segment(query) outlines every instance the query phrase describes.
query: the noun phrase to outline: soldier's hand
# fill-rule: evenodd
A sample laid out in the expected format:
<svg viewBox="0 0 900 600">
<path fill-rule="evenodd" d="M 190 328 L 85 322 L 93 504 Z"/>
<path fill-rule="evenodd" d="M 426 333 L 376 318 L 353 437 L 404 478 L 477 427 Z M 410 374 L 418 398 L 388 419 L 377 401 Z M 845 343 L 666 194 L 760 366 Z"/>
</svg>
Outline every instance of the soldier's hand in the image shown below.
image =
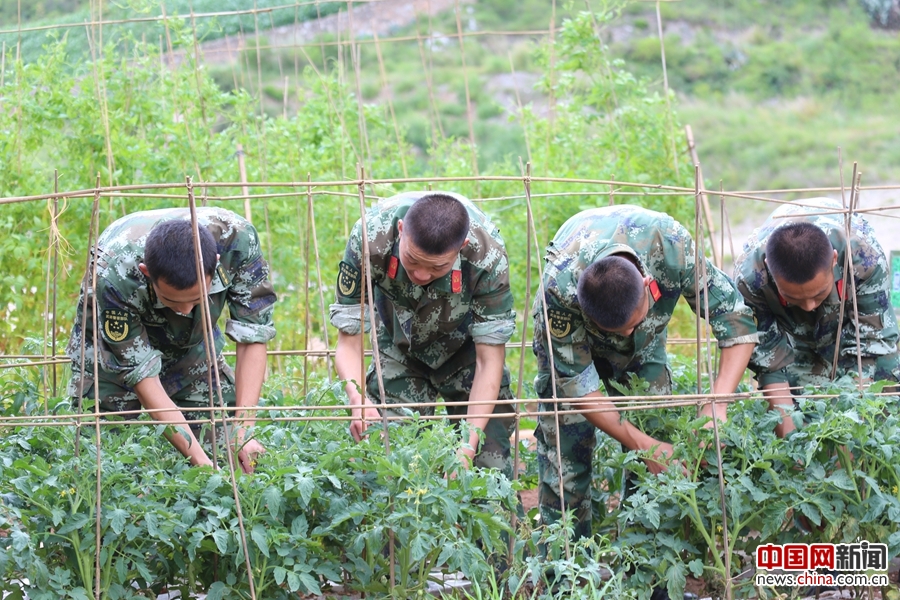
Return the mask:
<svg viewBox="0 0 900 600">
<path fill-rule="evenodd" d="M 245 474 L 252 474 L 255 470 L 258 456 L 265 453 L 266 451 L 262 444 L 255 439 L 250 439 L 239 448 L 238 455 L 238 459 L 240 467 Z"/>
<path fill-rule="evenodd" d="M 355 441 L 359 442 L 362 438 L 366 436 L 366 432 L 371 422 L 381 422 L 381 416 L 378 410 L 371 404 L 367 401 L 363 401 L 363 405 L 354 407 L 351 412 L 353 417 L 350 426 L 350 432 Z"/>
<path fill-rule="evenodd" d="M 654 474 L 659 474 L 667 470 L 672 464 L 681 466 L 684 471 L 684 466 L 678 461 L 674 463 L 670 463 L 670 459 L 673 455 L 674 449 L 671 444 L 664 442 L 656 442 L 654 450 L 653 457 L 644 459 L 650 472 Z"/>
<path fill-rule="evenodd" d="M 209 466 L 216 470 L 216 465 L 212 461 L 204 452 L 199 455 L 192 455 L 190 458 L 190 462 L 192 466 Z"/>
</svg>

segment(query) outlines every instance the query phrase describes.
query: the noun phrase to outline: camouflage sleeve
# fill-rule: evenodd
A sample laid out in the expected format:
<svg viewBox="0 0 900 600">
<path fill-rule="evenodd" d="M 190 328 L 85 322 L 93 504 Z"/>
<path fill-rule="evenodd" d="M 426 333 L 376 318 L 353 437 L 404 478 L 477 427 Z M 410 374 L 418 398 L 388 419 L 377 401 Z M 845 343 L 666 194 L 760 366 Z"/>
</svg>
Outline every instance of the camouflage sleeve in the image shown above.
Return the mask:
<svg viewBox="0 0 900 600">
<path fill-rule="evenodd" d="M 737 287 L 744 299 L 745 304 L 752 310 L 756 320 L 759 334 L 759 341 L 750 358 L 749 367 L 757 376 L 759 387 L 776 383 L 788 383 L 789 379 L 785 368 L 793 362 L 793 355 L 789 340 L 782 331 L 761 290 L 753 286 L 751 281 L 743 272 L 740 261 L 735 268 Z"/>
<path fill-rule="evenodd" d="M 345 249 L 344 257 L 339 266 L 336 284 L 336 302 L 329 306 L 330 320 L 333 326 L 342 332 L 349 335 L 358 335 L 362 329 L 367 333 L 370 329 L 370 325 L 367 311 L 365 324 L 361 319 L 362 283 L 362 238 L 361 221 L 357 221 L 352 230 Z"/>
<path fill-rule="evenodd" d="M 468 331 L 476 344 L 502 345 L 509 341 L 515 330 L 515 314 L 509 279 L 509 264 L 505 249 L 500 244 L 492 244 L 484 259 L 474 266 L 479 269 L 480 276 L 474 285 L 472 300 L 473 323 Z"/>
<path fill-rule="evenodd" d="M 225 334 L 237 343 L 266 343 L 276 336 L 273 319 L 274 306 L 276 299 L 273 287 L 269 279 L 269 267 L 262 255 L 261 248 L 256 230 L 251 226 L 242 232 L 244 236 L 241 242 L 246 245 L 245 260 L 239 265 L 232 267 L 232 281 L 227 293 L 227 300 L 230 318 L 226 320 Z"/>
<path fill-rule="evenodd" d="M 137 310 L 125 301 L 119 291 L 108 279 L 99 279 L 97 284 L 98 304 L 98 351 L 100 362 L 99 366 L 112 378 L 121 380 L 126 386 L 133 387 L 144 379 L 156 376 L 160 373 L 162 365 L 162 353 L 151 346 Z"/>
<path fill-rule="evenodd" d="M 680 249 L 676 250 L 681 256 L 673 256 L 672 260 L 682 262 L 684 266 L 681 272 L 681 293 L 693 311 L 707 320 L 721 348 L 725 348 L 740 344 L 757 343 L 759 338 L 752 311 L 744 302 L 735 285 L 727 275 L 713 265 L 707 258 L 703 257 L 706 285 L 707 299 L 703 298 L 704 284 L 704 277 L 696 278 L 695 250 L 693 240 L 685 229 L 680 238 L 683 242 Z M 675 224 L 677 228 L 684 229 L 681 225 Z M 708 303 L 709 314 L 706 313 Z M 700 287 L 698 291 L 698 280 Z"/>
<path fill-rule="evenodd" d="M 888 265 L 882 251 L 873 268 L 863 278 L 856 278 L 856 307 L 859 317 L 860 353 L 865 362 L 874 363 L 877 357 L 896 357 L 899 333 L 896 317 L 889 299 Z M 841 352 L 842 357 L 852 357 L 853 370 L 856 370 L 855 359 L 857 352 L 855 327 L 850 319 L 845 319 L 842 335 Z M 852 304 L 845 309 L 845 314 L 853 314 Z M 847 303 L 851 303 L 852 299 L 848 298 Z"/>
<path fill-rule="evenodd" d="M 601 381 L 593 362 L 590 346 L 581 316 L 564 307 L 549 291 L 546 295 L 553 363 L 556 373 L 557 398 L 579 398 L 600 389 Z M 534 327 L 533 349 L 538 363 L 538 374 L 535 379 L 535 386 L 538 396 L 542 398 L 552 397 L 551 384 L 551 367 L 550 354 L 547 350 L 548 338 L 548 328 L 545 324 L 542 302 L 538 296 L 535 302 L 532 315 Z"/>
</svg>

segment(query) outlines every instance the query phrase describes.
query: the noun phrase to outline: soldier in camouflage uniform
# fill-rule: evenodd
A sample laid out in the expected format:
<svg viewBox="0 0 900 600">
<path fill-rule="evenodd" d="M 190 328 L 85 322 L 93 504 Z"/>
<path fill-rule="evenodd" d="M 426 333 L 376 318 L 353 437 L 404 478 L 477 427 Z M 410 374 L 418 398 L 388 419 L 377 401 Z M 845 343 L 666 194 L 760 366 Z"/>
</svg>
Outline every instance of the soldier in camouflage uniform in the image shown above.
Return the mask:
<svg viewBox="0 0 900 600">
<path fill-rule="evenodd" d="M 575 215 L 562 226 L 547 249 L 543 300 L 538 296 L 533 307 L 534 349 L 538 361 L 537 392 L 541 398 L 551 398 L 551 355 L 555 369 L 556 397 L 585 401 L 559 404 L 559 410 L 583 410 L 581 414 L 559 415 L 559 449 L 552 403 L 541 403 L 537 437 L 540 481 L 539 502 L 545 524 L 557 520 L 561 509 L 558 480 L 562 477 L 566 510 L 574 515 L 576 538 L 591 535 L 592 454 L 596 444 L 595 426 L 631 450 L 656 450 L 646 464 L 654 473 L 664 469 L 664 459 L 672 453 L 671 445 L 653 438 L 622 419 L 600 390 L 602 380 L 608 396 L 621 396 L 615 384 L 629 385 L 632 374 L 648 382 L 650 395 L 670 395 L 672 386 L 666 351 L 667 326 L 679 298 L 683 296 L 693 310 L 704 314 L 707 301 L 710 324 L 722 350 L 721 366 L 712 393 L 733 393 L 744 372 L 757 335 L 752 315 L 729 278 L 705 259 L 707 298 L 703 294 L 705 274 L 701 273 L 699 291 L 695 279 L 695 253 L 693 240 L 687 230 L 668 215 L 634 206 L 620 205 L 587 210 Z M 599 317 L 609 311 L 622 313 L 617 324 Z M 712 405 L 704 405 L 703 414 L 712 416 Z M 610 412 L 586 412 L 597 408 L 614 409 Z"/>
<path fill-rule="evenodd" d="M 85 275 L 72 335 L 66 352 L 72 358 L 73 376 L 69 390 L 73 398 L 99 399 L 101 411 L 134 411 L 144 409 L 168 409 L 151 415 L 160 422 L 178 422 L 209 417 L 206 412 L 189 412 L 192 407 L 209 407 L 209 380 L 200 304 L 200 283 L 197 276 L 189 209 L 174 208 L 134 213 L 116 221 L 103 232 L 91 254 L 96 267 L 96 349 L 93 324 L 94 304 L 90 269 Z M 212 207 L 197 210 L 211 321 L 215 324 L 227 303 L 230 313 L 224 333 L 237 343 L 237 374 L 226 364 L 221 354 L 225 341 L 217 325 L 214 329 L 215 357 L 225 404 L 233 406 L 256 406 L 266 369 L 266 342 L 274 337 L 273 308 L 276 299 L 261 252 L 257 232 L 250 223 L 230 211 Z M 181 427 L 178 434 L 168 436 L 171 443 L 195 464 L 212 464 L 190 428 Z M 236 443 L 242 446 L 239 457 L 242 468 L 251 473 L 255 456 L 265 450 L 255 439 L 243 443 L 244 427 L 237 430 Z M 99 380 L 94 382 L 94 351 L 99 359 Z M 253 423 L 251 414 L 245 424 Z"/>
<path fill-rule="evenodd" d="M 790 387 L 809 385 L 826 385 L 835 378 L 858 370 L 857 354 L 862 357 L 863 377 L 869 380 L 899 380 L 900 376 L 900 356 L 897 349 L 898 329 L 894 312 L 889 300 L 889 270 L 885 255 L 868 223 L 857 214 L 851 217 L 850 257 L 856 289 L 860 344 L 858 354 L 853 299 L 846 297 L 840 336 L 837 331 L 842 297 L 852 292 L 851 281 L 844 282 L 844 270 L 848 249 L 844 214 L 833 213 L 842 209 L 841 203 L 825 198 L 815 198 L 781 206 L 751 235 L 735 265 L 735 282 L 758 322 L 760 341 L 751 358 L 750 365 L 771 406 L 783 412 L 793 405 Z M 794 429 L 793 419 L 785 418 L 775 431 L 782 436 Z M 834 364 L 836 342 L 840 344 L 836 368 Z"/>
<path fill-rule="evenodd" d="M 441 192 L 404 193 L 380 202 L 366 212 L 368 245 L 375 306 L 378 316 L 377 337 L 386 403 L 434 403 L 439 395 L 446 401 L 463 404 L 445 407 L 450 415 L 465 416 L 473 430 L 463 451 L 477 466 L 497 468 L 512 477 L 509 439 L 513 418 L 489 418 L 492 413 L 513 413 L 511 405 L 495 401 L 511 399 L 509 373 L 504 364 L 505 346 L 516 326 L 508 274 L 509 268 L 505 247 L 496 227 L 472 202 L 457 194 Z M 340 331 L 335 362 L 340 377 L 347 382 L 346 388 L 354 413 L 351 434 L 359 441 L 369 423 L 381 420 L 375 405 L 380 404 L 378 378 L 372 363 L 367 371 L 365 399 L 356 388 L 361 379 L 362 331 L 370 328 L 368 308 L 361 327 L 361 305 L 366 283 L 362 273 L 362 225 L 358 220 L 352 231 L 339 271 L 335 304 L 330 306 L 331 322 Z M 478 429 L 485 431 L 485 439 L 476 456 Z M 412 415 L 411 409 L 391 410 L 390 414 Z M 434 407 L 420 407 L 418 413 L 432 415 Z M 471 401 L 494 401 L 486 404 L 464 404 Z"/>
</svg>

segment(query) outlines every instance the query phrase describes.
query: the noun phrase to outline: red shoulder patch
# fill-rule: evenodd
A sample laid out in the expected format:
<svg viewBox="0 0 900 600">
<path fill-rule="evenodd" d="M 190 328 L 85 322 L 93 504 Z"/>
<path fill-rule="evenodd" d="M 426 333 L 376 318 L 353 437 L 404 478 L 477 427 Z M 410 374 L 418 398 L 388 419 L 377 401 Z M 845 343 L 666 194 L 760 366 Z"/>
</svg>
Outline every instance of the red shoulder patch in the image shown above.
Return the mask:
<svg viewBox="0 0 900 600">
<path fill-rule="evenodd" d="M 778 297 L 779 301 L 782 306 L 786 307 L 788 304 L 787 302 L 779 292 Z"/>
<path fill-rule="evenodd" d="M 399 265 L 399 259 L 395 256 L 391 256 L 389 263 L 388 272 L 388 277 L 394 280 L 397 274 Z"/>
<path fill-rule="evenodd" d="M 460 293 L 462 290 L 462 281 L 461 270 L 453 270 L 451 273 L 451 289 L 453 293 Z"/>
<path fill-rule="evenodd" d="M 841 279 L 836 282 L 836 286 L 837 292 L 839 299 L 843 300 L 843 279 Z"/>
<path fill-rule="evenodd" d="M 658 284 L 655 279 L 650 281 L 649 285 L 649 289 L 652 297 L 654 301 L 658 301 L 662 295 L 659 289 Z"/>
</svg>

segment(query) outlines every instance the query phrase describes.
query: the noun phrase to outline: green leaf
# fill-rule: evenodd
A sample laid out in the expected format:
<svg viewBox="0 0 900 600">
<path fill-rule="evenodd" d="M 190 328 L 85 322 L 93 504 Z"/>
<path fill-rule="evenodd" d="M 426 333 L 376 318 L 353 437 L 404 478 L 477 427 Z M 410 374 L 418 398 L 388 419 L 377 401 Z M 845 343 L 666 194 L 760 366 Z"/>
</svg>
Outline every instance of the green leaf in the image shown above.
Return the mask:
<svg viewBox="0 0 900 600">
<path fill-rule="evenodd" d="M 308 506 L 315 488 L 315 483 L 312 478 L 305 476 L 296 478 L 296 486 L 300 494 L 304 507 Z"/>
<path fill-rule="evenodd" d="M 856 489 L 856 485 L 844 469 L 841 469 L 836 471 L 826 478 L 825 481 L 832 484 L 839 489 L 847 491 L 851 491 Z"/>
<path fill-rule="evenodd" d="M 815 505 L 808 502 L 802 502 L 799 507 L 800 511 L 811 521 L 813 525 L 819 526 L 821 523 L 821 515 L 818 509 Z"/>
<path fill-rule="evenodd" d="M 212 534 L 212 536 L 220 553 L 224 554 L 227 553 L 229 536 L 227 532 L 221 529 L 215 530 Z"/>
<path fill-rule="evenodd" d="M 687 564 L 688 568 L 691 573 L 694 577 L 699 578 L 703 575 L 704 566 L 702 560 L 698 559 L 694 559 Z"/>
<path fill-rule="evenodd" d="M 322 593 L 317 582 L 309 573 L 302 573 L 298 576 L 303 587 L 307 593 L 314 594 L 321 597 Z"/>
<path fill-rule="evenodd" d="M 260 523 L 253 526 L 251 533 L 251 537 L 266 558 L 270 557 L 267 538 L 265 529 Z"/>
<path fill-rule="evenodd" d="M 301 580 L 298 574 L 290 571 L 287 574 L 287 579 L 288 587 L 291 592 L 295 592 L 299 590 L 301 586 Z"/>
<path fill-rule="evenodd" d="M 124 510 L 116 508 L 109 514 L 110 526 L 116 534 L 121 534 L 124 529 L 127 520 L 130 514 Z"/>
<path fill-rule="evenodd" d="M 207 600 L 222 600 L 225 598 L 225 594 L 227 590 L 227 586 L 222 582 L 214 582 L 210 587 L 208 591 L 206 596 Z"/>
<path fill-rule="evenodd" d="M 684 588 L 686 583 L 685 568 L 684 564 L 680 562 L 676 562 L 669 567 L 666 572 L 667 589 L 669 598 L 683 598 Z"/>
<path fill-rule="evenodd" d="M 412 540 L 410 547 L 412 560 L 417 562 L 423 560 L 427 554 L 429 549 L 429 546 L 424 539 L 424 536 L 420 535 L 416 535 Z"/>
<path fill-rule="evenodd" d="M 284 504 L 282 491 L 274 486 L 270 486 L 263 492 L 263 498 L 270 514 L 273 519 L 277 519 Z"/>
<path fill-rule="evenodd" d="M 73 531 L 82 529 L 88 523 L 89 519 L 88 515 L 84 514 L 77 515 L 56 532 L 60 535 L 65 535 Z"/>
<path fill-rule="evenodd" d="M 278 566 L 274 570 L 273 574 L 276 582 L 279 586 L 283 584 L 287 575 L 287 571 L 284 567 Z"/>
<path fill-rule="evenodd" d="M 308 530 L 308 522 L 305 515 L 298 515 L 293 521 L 291 525 L 291 535 L 294 537 L 305 538 L 307 534 Z"/>
</svg>

